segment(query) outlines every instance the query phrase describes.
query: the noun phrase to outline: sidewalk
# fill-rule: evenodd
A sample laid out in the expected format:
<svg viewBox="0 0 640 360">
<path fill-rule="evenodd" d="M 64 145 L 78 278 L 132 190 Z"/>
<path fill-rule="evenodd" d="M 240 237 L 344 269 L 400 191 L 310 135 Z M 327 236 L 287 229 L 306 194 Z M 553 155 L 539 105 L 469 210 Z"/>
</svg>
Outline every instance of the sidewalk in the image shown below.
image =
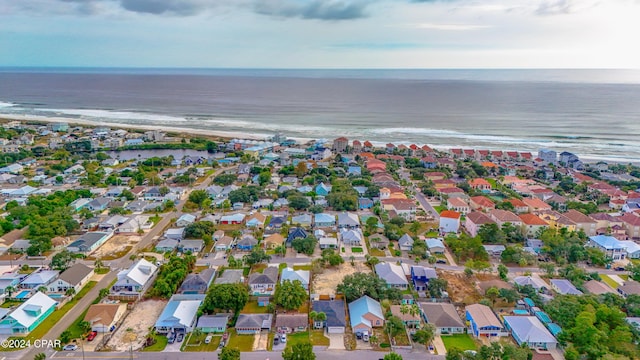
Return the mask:
<svg viewBox="0 0 640 360">
<path fill-rule="evenodd" d="M 435 336 L 433 341 L 432 343 L 434 346 L 436 350 L 438 355 L 446 355 L 447 353 L 446 348 L 442 340 L 441 336 L 437 335 L 439 336 Z"/>
</svg>

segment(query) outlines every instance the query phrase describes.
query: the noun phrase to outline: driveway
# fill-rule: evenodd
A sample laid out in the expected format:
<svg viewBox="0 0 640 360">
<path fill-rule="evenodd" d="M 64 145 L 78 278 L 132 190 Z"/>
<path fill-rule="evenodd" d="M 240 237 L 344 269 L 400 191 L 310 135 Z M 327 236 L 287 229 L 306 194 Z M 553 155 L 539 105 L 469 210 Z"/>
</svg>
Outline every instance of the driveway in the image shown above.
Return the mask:
<svg viewBox="0 0 640 360">
<path fill-rule="evenodd" d="M 446 348 L 442 340 L 441 336 L 437 335 L 438 336 L 435 336 L 433 341 L 432 343 L 436 350 L 438 355 L 446 355 L 447 353 Z"/>
<path fill-rule="evenodd" d="M 183 339 L 183 342 L 178 342 L 176 341 L 172 344 L 168 344 L 162 352 L 180 352 L 181 347 L 184 341 Z"/>
<path fill-rule="evenodd" d="M 344 335 L 342 334 L 326 334 L 330 341 L 330 346 L 329 344 L 328 350 L 344 350 L 346 349 L 344 343 Z"/>
</svg>

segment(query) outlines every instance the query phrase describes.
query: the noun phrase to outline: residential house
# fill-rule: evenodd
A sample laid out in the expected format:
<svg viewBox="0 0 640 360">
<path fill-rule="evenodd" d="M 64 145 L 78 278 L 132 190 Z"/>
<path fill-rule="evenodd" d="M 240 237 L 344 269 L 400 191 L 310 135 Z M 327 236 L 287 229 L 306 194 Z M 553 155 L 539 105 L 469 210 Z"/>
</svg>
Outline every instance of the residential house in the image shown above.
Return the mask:
<svg viewBox="0 0 640 360">
<path fill-rule="evenodd" d="M 591 280 L 586 282 L 583 284 L 584 289 L 590 294 L 598 295 L 607 294 L 605 293 L 619 294 L 614 290 L 610 287 L 610 286 L 603 282 L 595 280 Z"/>
<path fill-rule="evenodd" d="M 81 263 L 76 263 L 61 273 L 57 279 L 49 284 L 49 291 L 52 292 L 65 293 L 68 289 L 72 289 L 76 295 L 95 273 L 93 269 Z"/>
<path fill-rule="evenodd" d="M 545 229 L 549 228 L 549 224 L 536 215 L 528 213 L 518 215 L 522 222 L 525 230 L 528 237 L 535 237 L 538 232 Z"/>
<path fill-rule="evenodd" d="M 626 281 L 620 286 L 615 290 L 617 290 L 619 294 L 626 298 L 630 295 L 640 295 L 640 283 L 635 281 Z"/>
<path fill-rule="evenodd" d="M 313 220 L 312 216 L 308 214 L 299 214 L 301 215 L 293 216 L 290 224 L 300 226 L 311 227 Z"/>
<path fill-rule="evenodd" d="M 430 280 L 438 277 L 435 269 L 417 265 L 413 265 L 410 270 L 411 274 L 411 279 L 413 286 L 416 291 L 426 291 Z"/>
<path fill-rule="evenodd" d="M 391 305 L 390 310 L 393 316 L 400 318 L 403 323 L 407 328 L 411 329 L 415 329 L 419 327 L 421 321 L 420 314 L 403 313 L 402 309 L 402 305 Z"/>
<path fill-rule="evenodd" d="M 346 324 L 346 317 L 344 301 L 342 300 L 320 300 L 312 302 L 312 311 L 319 313 L 321 312 L 325 314 L 327 320 L 321 321 L 314 321 L 313 327 L 316 329 L 325 328 L 328 334 L 342 334 L 345 332 Z"/>
<path fill-rule="evenodd" d="M 337 238 L 333 237 L 328 237 L 324 236 L 326 237 L 321 237 L 318 239 L 319 247 L 320 249 L 324 249 L 329 248 L 336 249 L 338 246 L 338 242 Z"/>
<path fill-rule="evenodd" d="M 400 250 L 403 251 L 411 251 L 414 243 L 414 240 L 409 234 L 405 233 L 405 234 L 401 236 L 398 240 L 398 245 Z"/>
<path fill-rule="evenodd" d="M 508 335 L 503 325 L 493 311 L 488 306 L 480 304 L 467 305 L 465 309 L 465 317 L 468 322 L 472 334 L 477 338 L 484 337 L 488 338 L 506 336 Z"/>
<path fill-rule="evenodd" d="M 470 188 L 484 192 L 489 191 L 492 189 L 492 185 L 486 180 L 481 178 L 476 178 L 468 181 Z"/>
<path fill-rule="evenodd" d="M 314 224 L 316 228 L 321 227 L 332 227 L 336 225 L 336 221 L 335 216 L 327 213 L 319 213 L 314 215 Z"/>
<path fill-rule="evenodd" d="M 269 234 L 277 232 L 279 232 L 286 223 L 287 225 L 287 218 L 284 216 L 273 216 L 270 220 L 268 225 L 267 225 L 265 233 Z"/>
<path fill-rule="evenodd" d="M 350 229 L 360 228 L 360 223 L 358 215 L 355 213 L 347 212 L 343 212 L 338 214 L 337 219 L 338 217 L 338 226 L 339 228 Z"/>
<path fill-rule="evenodd" d="M 274 249 L 284 244 L 285 239 L 282 235 L 278 233 L 274 233 L 266 237 L 263 241 L 265 245 L 265 249 Z"/>
<path fill-rule="evenodd" d="M 618 218 L 623 222 L 623 226 L 629 239 L 640 239 L 640 216 L 635 215 L 631 213 L 626 213 Z"/>
<path fill-rule="evenodd" d="M 151 229 L 153 227 L 153 223 L 148 215 L 138 215 L 130 218 L 119 226 L 117 231 L 120 233 L 137 233 L 137 232 Z"/>
<path fill-rule="evenodd" d="M 229 236 L 223 236 L 215 243 L 214 247 L 215 251 L 225 251 L 230 250 L 234 242 L 234 238 L 233 238 Z"/>
<path fill-rule="evenodd" d="M 25 335 L 32 331 L 48 317 L 56 308 L 57 302 L 41 292 L 37 292 L 4 317 L 0 322 L 0 334 L 7 335 Z"/>
<path fill-rule="evenodd" d="M 111 202 L 111 198 L 100 197 L 92 200 L 88 203 L 87 203 L 85 207 L 89 210 L 93 212 L 101 212 L 107 209 L 108 204 Z"/>
<path fill-rule="evenodd" d="M 109 303 L 101 303 L 97 304 L 94 304 L 89 307 L 83 319 L 91 324 L 91 330 L 100 333 L 105 333 L 113 331 L 126 312 L 127 304 Z"/>
<path fill-rule="evenodd" d="M 440 213 L 440 221 L 439 228 L 441 233 L 457 233 L 459 229 L 460 223 L 460 213 L 453 211 L 449 210 L 445 210 Z"/>
<path fill-rule="evenodd" d="M 183 240 L 179 243 L 178 248 L 181 252 L 185 253 L 189 252 L 193 254 L 196 254 L 201 252 L 204 248 L 204 240 L 200 239 L 190 239 L 188 240 Z"/>
<path fill-rule="evenodd" d="M 203 269 L 200 273 L 194 273 L 188 274 L 178 290 L 179 293 L 186 294 L 206 294 L 207 291 L 215 276 L 216 270 L 211 268 Z"/>
<path fill-rule="evenodd" d="M 416 215 L 417 207 L 414 201 L 409 199 L 391 199 L 381 200 L 381 202 L 384 210 L 389 211 L 393 211 L 396 215 L 404 218 L 408 221 L 413 221 Z"/>
<path fill-rule="evenodd" d="M 273 319 L 272 316 L 274 315 L 270 314 L 239 314 L 236 322 L 235 329 L 237 334 L 242 335 L 248 335 L 257 334 L 264 330 L 270 331 Z"/>
<path fill-rule="evenodd" d="M 491 224 L 495 224 L 495 221 L 485 214 L 477 211 L 474 211 L 467 214 L 465 222 L 465 228 L 471 237 L 477 236 L 479 229 L 484 225 Z"/>
<path fill-rule="evenodd" d="M 569 209 L 566 213 L 562 214 L 575 223 L 578 231 L 581 230 L 588 236 L 592 236 L 596 235 L 597 225 L 597 221 L 593 220 L 588 216 L 574 209 Z"/>
<path fill-rule="evenodd" d="M 279 271 L 278 267 L 273 266 L 269 266 L 260 273 L 255 272 L 250 275 L 248 283 L 249 285 L 251 295 L 258 296 L 273 295 L 275 291 L 275 286 L 278 281 L 278 277 Z"/>
<path fill-rule="evenodd" d="M 425 240 L 427 248 L 432 254 L 444 254 L 445 248 L 443 241 L 440 239 L 433 238 L 429 238 Z"/>
<path fill-rule="evenodd" d="M 510 199 L 504 200 L 512 204 L 516 213 L 525 213 L 529 211 L 529 209 L 528 205 L 521 200 L 516 198 L 512 198 Z"/>
<path fill-rule="evenodd" d="M 552 207 L 548 204 L 541 200 L 537 198 L 525 198 L 522 200 L 528 207 L 530 212 L 545 211 L 552 210 Z"/>
<path fill-rule="evenodd" d="M 627 255 L 626 248 L 619 240 L 614 237 L 605 235 L 597 235 L 589 237 L 589 240 L 585 246 L 590 247 L 596 248 L 605 253 L 606 256 L 610 258 L 614 261 L 626 259 Z"/>
<path fill-rule="evenodd" d="M 183 228 L 195 222 L 196 218 L 197 217 L 191 214 L 182 214 L 175 223 L 177 227 L 182 228 Z"/>
<path fill-rule="evenodd" d="M 534 316 L 503 316 L 505 327 L 512 335 L 518 345 L 525 345 L 532 349 L 542 349 L 544 350 L 555 349 L 557 345 L 557 341 L 554 337 L 540 321 L 539 319 Z"/>
<path fill-rule="evenodd" d="M 266 220 L 266 216 L 259 212 L 255 212 L 248 217 L 246 221 L 246 226 L 250 228 L 255 228 L 262 229 L 264 228 L 264 224 Z"/>
<path fill-rule="evenodd" d="M 206 295 L 202 294 L 177 294 L 172 296 L 157 320 L 154 327 L 156 332 L 160 334 L 177 333 L 189 333 L 195 328 L 198 310 Z"/>
<path fill-rule="evenodd" d="M 453 304 L 447 303 L 423 303 L 419 303 L 423 318 L 426 322 L 435 326 L 436 330 L 436 334 L 459 334 L 464 333 L 465 327 L 456 310 Z"/>
<path fill-rule="evenodd" d="M 286 333 L 286 334 L 306 331 L 309 323 L 308 314 L 304 313 L 305 314 L 276 314 L 275 327 L 278 333 Z"/>
<path fill-rule="evenodd" d="M 315 191 L 316 195 L 321 196 L 326 196 L 330 193 L 332 186 L 330 185 L 325 185 L 324 183 L 320 183 L 315 187 Z"/>
<path fill-rule="evenodd" d="M 146 289 L 150 286 L 158 268 L 155 265 L 144 259 L 140 259 L 135 263 L 131 265 L 128 269 L 120 271 L 117 275 L 117 279 L 115 283 L 111 288 L 111 293 L 118 296 L 137 297 L 143 294 Z"/>
<path fill-rule="evenodd" d="M 370 236 L 369 237 L 369 243 L 371 248 L 384 249 L 385 249 L 389 246 L 390 242 L 388 238 L 382 234 L 377 233 Z"/>
<path fill-rule="evenodd" d="M 583 293 L 574 286 L 569 280 L 565 279 L 550 279 L 552 289 L 559 294 L 564 295 L 582 295 Z"/>
<path fill-rule="evenodd" d="M 340 230 L 340 236 L 341 240 L 344 245 L 355 246 L 362 246 L 364 238 L 361 229 L 357 228 L 347 230 L 344 228 Z"/>
<path fill-rule="evenodd" d="M 393 288 L 404 289 L 408 289 L 408 282 L 403 270 L 401 266 L 391 263 L 386 262 L 382 262 L 375 265 L 374 269 L 377 276 L 385 281 L 388 287 Z"/>
<path fill-rule="evenodd" d="M 295 281 L 299 281 L 303 287 L 307 290 L 309 290 L 310 274 L 310 270 L 294 270 L 289 267 L 282 270 L 280 282 L 282 283 L 287 280 L 291 281 L 291 282 Z"/>
<path fill-rule="evenodd" d="M 169 239 L 172 239 L 180 241 L 184 239 L 185 231 L 185 227 L 180 227 L 182 228 L 170 228 L 165 231 L 164 236 Z"/>
<path fill-rule="evenodd" d="M 472 209 L 474 210 L 485 211 L 489 211 L 493 209 L 495 209 L 495 203 L 488 198 L 484 196 L 474 196 L 470 198 L 470 204 Z"/>
<path fill-rule="evenodd" d="M 243 283 L 244 281 L 243 270 L 231 269 L 225 269 L 223 273 L 219 277 L 215 279 L 214 284 L 228 284 Z"/>
<path fill-rule="evenodd" d="M 227 329 L 227 325 L 231 316 L 228 314 L 217 314 L 213 315 L 204 315 L 199 318 L 197 322 L 196 328 L 200 329 L 203 333 L 208 334 L 213 333 L 217 334 L 221 333 L 225 333 Z"/>
<path fill-rule="evenodd" d="M 460 213 L 463 215 L 465 215 L 471 211 L 471 209 L 469 205 L 466 201 L 461 198 L 454 197 L 452 198 L 447 199 L 447 209 Z"/>
<path fill-rule="evenodd" d="M 379 302 L 366 295 L 348 304 L 350 318 L 350 322 L 353 333 L 367 334 L 372 335 L 374 327 L 383 327 L 385 319 L 381 306 Z"/>
<path fill-rule="evenodd" d="M 547 290 L 550 286 L 540 278 L 535 276 L 518 276 L 514 278 L 514 283 L 522 287 L 526 286 L 530 286 L 534 289 L 540 292 Z"/>
<path fill-rule="evenodd" d="M 167 252 L 172 252 L 177 249 L 179 242 L 178 240 L 170 239 L 164 239 L 160 241 L 155 245 L 155 251 L 158 252 L 162 253 Z"/>
<path fill-rule="evenodd" d="M 509 223 L 517 227 L 523 224 L 522 219 L 512 212 L 505 210 L 495 209 L 488 212 L 489 217 L 496 222 L 499 227 L 502 227 L 505 223 Z"/>
<path fill-rule="evenodd" d="M 258 240 L 256 240 L 253 236 L 249 234 L 244 234 L 241 239 L 237 241 L 236 246 L 238 250 L 246 251 L 250 251 L 258 244 Z"/>
<path fill-rule="evenodd" d="M 39 270 L 41 271 L 34 272 L 27 276 L 20 284 L 20 288 L 25 289 L 37 289 L 42 286 L 47 287 L 57 279 L 59 275 L 59 271 L 53 270 Z"/>
<path fill-rule="evenodd" d="M 236 213 L 236 214 L 229 215 L 225 215 L 220 218 L 220 224 L 230 225 L 234 225 L 243 224 L 245 219 L 245 214 L 240 213 Z"/>
</svg>

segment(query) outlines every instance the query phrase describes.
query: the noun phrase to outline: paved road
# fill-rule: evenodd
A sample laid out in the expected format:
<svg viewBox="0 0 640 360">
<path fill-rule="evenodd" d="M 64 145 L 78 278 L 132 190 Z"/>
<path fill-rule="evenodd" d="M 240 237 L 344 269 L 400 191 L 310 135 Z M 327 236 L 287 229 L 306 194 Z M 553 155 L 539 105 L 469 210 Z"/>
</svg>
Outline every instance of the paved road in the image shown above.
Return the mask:
<svg viewBox="0 0 640 360">
<path fill-rule="evenodd" d="M 217 359 L 217 356 L 210 352 L 174 353 L 165 353 L 135 352 L 132 354 L 126 353 L 101 352 L 93 353 L 85 352 L 84 359 L 105 359 L 120 360 L 127 359 L 154 360 L 158 359 L 167 360 L 188 360 Z M 327 351 L 318 351 L 316 354 L 318 360 L 331 360 L 348 358 L 351 360 L 374 360 L 383 358 L 386 352 L 380 352 L 364 350 L 350 351 L 342 351 L 331 350 Z M 282 360 L 281 352 L 251 352 L 241 354 L 241 360 Z M 445 356 L 439 355 L 432 355 L 421 352 L 405 352 L 399 351 L 404 360 L 440 360 L 445 359 Z M 60 352 L 53 354 L 52 359 L 83 359 L 82 354 L 79 350 L 74 352 Z"/>
<path fill-rule="evenodd" d="M 426 198 L 421 192 L 419 188 L 415 188 L 415 197 L 424 209 L 433 216 L 435 222 L 439 224 L 440 218 L 439 214 L 438 213 L 431 205 Z"/>
</svg>

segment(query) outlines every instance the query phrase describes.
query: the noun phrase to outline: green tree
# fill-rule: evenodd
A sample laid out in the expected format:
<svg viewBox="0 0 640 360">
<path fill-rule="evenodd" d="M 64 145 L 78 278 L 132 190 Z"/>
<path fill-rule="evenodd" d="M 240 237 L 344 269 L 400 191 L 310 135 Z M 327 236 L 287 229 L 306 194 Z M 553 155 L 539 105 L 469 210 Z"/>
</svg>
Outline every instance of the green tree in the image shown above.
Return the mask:
<svg viewBox="0 0 640 360">
<path fill-rule="evenodd" d="M 90 322 L 86 321 L 82 321 L 78 323 L 78 327 L 82 330 L 83 333 L 86 333 L 90 331 L 92 327 Z"/>
<path fill-rule="evenodd" d="M 397 353 L 393 352 L 386 354 L 383 359 L 386 360 L 403 360 L 402 356 Z"/>
<path fill-rule="evenodd" d="M 412 340 L 417 343 L 424 344 L 422 345 L 428 346 L 433 340 L 435 336 L 435 328 L 433 324 L 427 324 L 421 329 L 416 331 L 412 336 Z"/>
<path fill-rule="evenodd" d="M 308 296 L 305 288 L 304 288 L 299 280 L 294 280 L 293 282 L 289 280 L 286 280 L 280 284 L 276 286 L 276 291 L 274 297 L 275 302 L 282 307 L 287 310 L 291 310 L 298 309 L 304 303 Z"/>
<path fill-rule="evenodd" d="M 194 203 L 200 207 L 201 208 L 204 201 L 210 197 L 206 191 L 207 190 L 193 190 L 189 195 L 188 199 L 189 201 Z"/>
<path fill-rule="evenodd" d="M 310 235 L 305 238 L 299 238 L 293 239 L 291 245 L 297 252 L 306 254 L 307 255 L 311 255 L 314 253 L 317 243 L 317 239 L 312 235 Z"/>
<path fill-rule="evenodd" d="M 399 290 L 394 288 L 388 288 L 386 283 L 384 280 L 366 273 L 356 272 L 356 273 L 345 276 L 342 282 L 337 286 L 337 291 L 343 294 L 348 302 L 353 301 L 365 295 L 377 300 L 387 299 L 392 300 L 401 300 L 401 294 Z"/>
<path fill-rule="evenodd" d="M 236 175 L 232 174 L 223 174 L 216 176 L 212 181 L 214 184 L 222 186 L 227 186 L 232 184 L 236 181 L 237 177 Z"/>
<path fill-rule="evenodd" d="M 315 360 L 316 356 L 313 350 L 313 346 L 308 342 L 304 342 L 300 343 L 296 343 L 293 345 L 289 343 L 283 352 L 282 356 L 284 360 Z"/>
<path fill-rule="evenodd" d="M 109 293 L 110 292 L 108 288 L 102 288 L 104 289 L 100 289 L 99 294 L 99 296 L 101 299 L 107 296 Z"/>
<path fill-rule="evenodd" d="M 73 254 L 67 250 L 63 250 L 52 257 L 51 263 L 51 267 L 57 270 L 63 271 L 67 269 L 74 260 Z"/>
<path fill-rule="evenodd" d="M 71 339 L 71 332 L 68 330 L 64 330 L 60 335 L 60 339 L 61 343 L 65 343 L 64 344 L 68 343 Z"/>
<path fill-rule="evenodd" d="M 76 292 L 75 288 L 71 287 L 66 290 L 65 295 L 69 296 L 73 296 Z"/>
<path fill-rule="evenodd" d="M 45 360 L 46 358 L 46 354 L 44 353 L 39 353 L 34 356 L 34 360 Z"/>
<path fill-rule="evenodd" d="M 481 226 L 478 231 L 478 235 L 483 243 L 494 244 L 501 244 L 505 243 L 505 235 L 497 224 L 493 223 L 489 223 Z"/>
<path fill-rule="evenodd" d="M 495 302 L 500 296 L 500 294 L 498 288 L 495 287 L 491 287 L 486 291 L 485 296 L 492 302 L 492 306 L 495 306 Z"/>
<path fill-rule="evenodd" d="M 271 257 L 271 256 L 267 255 L 264 249 L 263 249 L 259 247 L 254 247 L 251 252 L 247 255 L 244 256 L 244 261 L 250 266 L 261 263 L 266 261 L 266 262 L 270 261 Z"/>
<path fill-rule="evenodd" d="M 221 349 L 222 350 L 218 356 L 218 360 L 240 360 L 241 356 L 240 350 L 226 346 Z"/>
<path fill-rule="evenodd" d="M 448 284 L 447 280 L 442 278 L 436 278 L 434 279 L 430 279 L 428 283 L 428 287 L 429 295 L 433 298 L 441 298 L 442 296 L 443 291 L 446 291 Z"/>
<path fill-rule="evenodd" d="M 318 323 L 326 321 L 327 317 L 325 313 L 323 312 L 321 312 L 311 311 L 309 315 L 309 316 L 312 320 L 314 323 L 314 328 L 322 328 L 316 326 L 316 322 L 318 322 Z"/>
<path fill-rule="evenodd" d="M 206 313 L 211 314 L 218 310 L 239 312 L 245 306 L 249 299 L 249 295 L 247 287 L 243 284 L 214 284 L 208 291 L 202 306 L 202 310 Z"/>
<path fill-rule="evenodd" d="M 303 210 L 308 208 L 311 204 L 307 198 L 307 197 L 300 195 L 291 195 L 287 197 L 287 199 L 290 207 L 296 210 Z"/>
<path fill-rule="evenodd" d="M 385 331 L 393 338 L 402 332 L 405 328 L 404 324 L 400 318 L 396 316 L 392 316 L 388 318 L 387 318 L 385 322 Z"/>
<path fill-rule="evenodd" d="M 506 281 L 507 279 L 508 269 L 505 265 L 501 264 L 499 264 L 497 268 L 499 276 L 501 280 Z"/>
</svg>

